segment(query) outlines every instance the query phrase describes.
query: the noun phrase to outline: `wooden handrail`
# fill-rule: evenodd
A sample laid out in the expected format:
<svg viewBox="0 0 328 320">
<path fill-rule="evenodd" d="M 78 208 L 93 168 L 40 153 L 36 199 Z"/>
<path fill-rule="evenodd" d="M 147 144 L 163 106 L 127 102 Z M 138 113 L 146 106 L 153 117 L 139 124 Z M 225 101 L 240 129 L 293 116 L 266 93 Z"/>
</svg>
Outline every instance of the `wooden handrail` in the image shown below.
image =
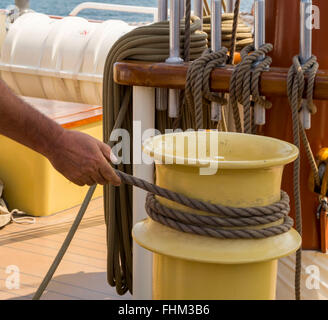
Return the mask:
<svg viewBox="0 0 328 320">
<path fill-rule="evenodd" d="M 114 81 L 119 84 L 123 85 L 142 86 L 147 87 L 162 88 L 183 89 L 185 85 L 185 81 L 188 67 L 188 64 L 178 65 L 170 65 L 163 63 L 142 62 L 130 61 L 116 62 L 114 69 Z M 263 96 L 276 96 L 287 97 L 287 80 L 288 68 L 276 68 L 274 67 L 262 74 L 260 84 L 260 91 Z M 218 68 L 213 71 L 211 75 L 211 90 L 219 92 L 228 92 L 230 79 L 233 71 L 233 67 L 227 66 L 222 68 Z M 328 70 L 320 70 L 317 75 L 315 83 L 314 94 L 314 99 L 319 100 L 328 100 Z"/>
</svg>

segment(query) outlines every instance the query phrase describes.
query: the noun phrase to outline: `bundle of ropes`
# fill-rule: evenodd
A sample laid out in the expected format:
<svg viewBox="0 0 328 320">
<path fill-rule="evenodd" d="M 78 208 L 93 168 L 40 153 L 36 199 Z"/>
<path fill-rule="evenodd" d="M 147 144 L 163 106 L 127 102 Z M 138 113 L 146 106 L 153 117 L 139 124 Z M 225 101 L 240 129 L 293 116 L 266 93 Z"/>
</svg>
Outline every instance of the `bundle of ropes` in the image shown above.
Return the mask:
<svg viewBox="0 0 328 320">
<path fill-rule="evenodd" d="M 115 84 L 113 80 L 113 73 L 114 63 L 118 61 L 132 59 L 130 60 L 164 62 L 169 55 L 169 22 L 160 22 L 151 25 L 138 28 L 122 37 L 112 48 L 108 55 L 105 66 L 104 73 L 103 105 L 104 133 L 104 137 L 105 141 L 109 141 L 111 133 L 123 102 L 126 101 L 130 110 L 126 115 L 122 124 L 122 128 L 126 129 L 132 137 L 131 98 L 131 89 Z M 109 185 L 104 187 L 104 198 L 105 218 L 108 230 L 108 281 L 111 286 L 115 286 L 118 294 L 123 294 L 128 290 L 132 291 L 132 239 L 131 235 L 132 225 L 132 187 L 124 184 L 117 189 Z M 190 28 L 190 58 L 193 60 L 199 57 L 207 47 L 207 34 L 200 31 L 201 25 L 199 18 L 192 18 L 192 22 Z M 165 129 L 172 128 L 173 122 L 168 116 L 166 111 L 156 111 L 156 128 L 163 132 Z M 121 164 L 116 168 L 127 173 L 132 174 L 132 165 L 127 165 Z M 185 28 L 181 27 L 181 54 L 183 55 L 184 42 L 185 38 Z M 186 122 L 185 125 L 191 127 L 191 123 Z"/>
</svg>

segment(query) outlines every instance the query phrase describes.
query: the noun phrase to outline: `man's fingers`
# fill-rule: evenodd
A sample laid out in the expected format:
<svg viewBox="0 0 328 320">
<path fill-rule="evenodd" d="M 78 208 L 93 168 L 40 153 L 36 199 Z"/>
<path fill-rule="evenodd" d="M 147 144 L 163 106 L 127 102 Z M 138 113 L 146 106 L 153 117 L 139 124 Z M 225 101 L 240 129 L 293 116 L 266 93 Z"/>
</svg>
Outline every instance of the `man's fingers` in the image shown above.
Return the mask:
<svg viewBox="0 0 328 320">
<path fill-rule="evenodd" d="M 86 185 L 91 186 L 95 185 L 96 184 L 97 184 L 92 177 L 85 176 L 84 178 L 83 176 L 83 181 L 84 181 Z"/>
<path fill-rule="evenodd" d="M 119 186 L 121 184 L 121 180 L 120 179 L 116 174 L 111 166 L 105 161 L 104 165 L 100 168 L 100 172 L 107 182 L 109 182 L 115 186 Z"/>
<path fill-rule="evenodd" d="M 108 183 L 101 173 L 100 169 L 97 170 L 99 171 L 95 171 L 92 177 L 94 181 L 98 184 L 102 185 L 106 185 Z"/>
<path fill-rule="evenodd" d="M 100 167 L 99 172 L 106 181 L 107 184 L 109 182 L 115 186 L 119 186 L 121 184 L 121 180 L 120 179 L 115 173 L 108 161 L 110 161 L 115 164 L 118 161 L 116 157 L 113 153 L 111 149 L 107 144 L 101 143 L 100 148 L 103 154 L 104 158 L 104 162 L 102 166 Z"/>
<path fill-rule="evenodd" d="M 71 182 L 81 187 L 82 187 L 86 184 L 81 181 L 82 180 L 73 179 L 69 179 Z"/>
<path fill-rule="evenodd" d="M 69 181 L 70 181 L 75 184 L 81 187 L 85 186 L 87 184 L 84 178 L 82 177 L 79 178 L 67 177 Z"/>
<path fill-rule="evenodd" d="M 110 147 L 106 144 L 102 143 L 100 147 L 101 150 L 105 158 L 109 161 L 110 161 L 115 164 L 119 161 L 118 160 L 112 151 Z"/>
</svg>

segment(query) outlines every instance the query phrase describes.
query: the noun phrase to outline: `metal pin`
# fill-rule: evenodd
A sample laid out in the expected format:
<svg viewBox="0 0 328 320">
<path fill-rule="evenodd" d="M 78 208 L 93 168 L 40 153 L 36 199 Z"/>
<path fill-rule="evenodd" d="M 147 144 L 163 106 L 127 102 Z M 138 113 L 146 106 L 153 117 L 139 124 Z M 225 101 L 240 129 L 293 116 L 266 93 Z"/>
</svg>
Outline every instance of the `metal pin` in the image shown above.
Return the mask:
<svg viewBox="0 0 328 320">
<path fill-rule="evenodd" d="M 255 0 L 255 37 L 254 41 L 255 45 L 255 49 L 258 50 L 264 43 L 265 45 L 265 0 Z M 255 104 L 254 108 L 255 122 L 256 125 L 264 125 L 266 121 L 266 113 L 265 108 L 258 104 Z"/>
<path fill-rule="evenodd" d="M 168 18 L 168 0 L 158 0 L 158 21 L 166 21 Z"/>
<path fill-rule="evenodd" d="M 308 18 L 312 15 L 312 0 L 301 0 L 300 7 L 300 53 L 301 63 L 304 64 L 307 60 L 311 58 L 312 54 L 312 26 L 308 26 L 308 21 L 312 20 Z M 307 107 L 306 102 L 305 104 L 303 100 L 303 105 L 302 110 L 300 114 L 300 118 L 304 128 L 307 130 L 311 128 L 311 115 Z"/>
<path fill-rule="evenodd" d="M 180 56 L 180 0 L 170 0 L 170 57 L 166 61 L 166 63 L 173 64 L 182 64 L 183 60 Z M 169 118 L 177 118 L 179 114 L 180 91 L 175 89 L 169 89 Z"/>
<path fill-rule="evenodd" d="M 185 0 L 180 0 L 180 19 L 183 19 L 185 15 Z"/>
<path fill-rule="evenodd" d="M 194 14 L 200 18 L 201 20 L 201 29 L 203 29 L 203 0 L 194 0 Z"/>
<path fill-rule="evenodd" d="M 167 110 L 168 106 L 168 89 L 163 88 L 159 88 L 157 89 L 156 90 L 156 109 L 159 111 L 163 111 Z M 168 18 L 168 0 L 158 0 L 158 21 L 166 21 Z"/>
<path fill-rule="evenodd" d="M 226 0 L 226 5 L 227 11 L 228 13 L 232 13 L 234 10 L 234 4 L 235 0 Z"/>
<path fill-rule="evenodd" d="M 221 23 L 222 5 L 221 0 L 211 0 L 211 48 L 213 52 L 220 50 L 222 46 Z M 211 120 L 215 122 L 218 122 L 222 120 L 222 108 L 221 104 L 212 101 L 211 106 Z"/>
</svg>

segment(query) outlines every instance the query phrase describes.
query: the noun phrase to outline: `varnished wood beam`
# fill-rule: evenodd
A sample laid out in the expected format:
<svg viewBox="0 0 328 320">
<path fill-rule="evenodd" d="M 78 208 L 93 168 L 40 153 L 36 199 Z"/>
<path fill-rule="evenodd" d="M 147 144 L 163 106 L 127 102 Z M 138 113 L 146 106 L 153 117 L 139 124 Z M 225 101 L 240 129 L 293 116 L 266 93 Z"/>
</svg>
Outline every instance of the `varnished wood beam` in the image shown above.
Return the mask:
<svg viewBox="0 0 328 320">
<path fill-rule="evenodd" d="M 163 63 L 139 62 L 129 61 L 115 63 L 114 74 L 114 79 L 116 83 L 123 85 L 169 88 L 176 89 L 183 89 L 185 85 L 185 81 L 188 67 L 188 64 L 178 65 L 170 65 Z M 260 89 L 262 96 L 287 96 L 287 79 L 288 69 L 284 68 L 270 68 L 270 70 L 263 73 L 261 77 Z M 228 92 L 230 79 L 234 67 L 230 66 L 222 68 L 218 68 L 213 71 L 211 77 L 211 90 L 219 92 Z M 314 94 L 314 98 L 318 100 L 328 100 L 328 70 L 320 70 L 317 75 L 315 83 Z"/>
</svg>

